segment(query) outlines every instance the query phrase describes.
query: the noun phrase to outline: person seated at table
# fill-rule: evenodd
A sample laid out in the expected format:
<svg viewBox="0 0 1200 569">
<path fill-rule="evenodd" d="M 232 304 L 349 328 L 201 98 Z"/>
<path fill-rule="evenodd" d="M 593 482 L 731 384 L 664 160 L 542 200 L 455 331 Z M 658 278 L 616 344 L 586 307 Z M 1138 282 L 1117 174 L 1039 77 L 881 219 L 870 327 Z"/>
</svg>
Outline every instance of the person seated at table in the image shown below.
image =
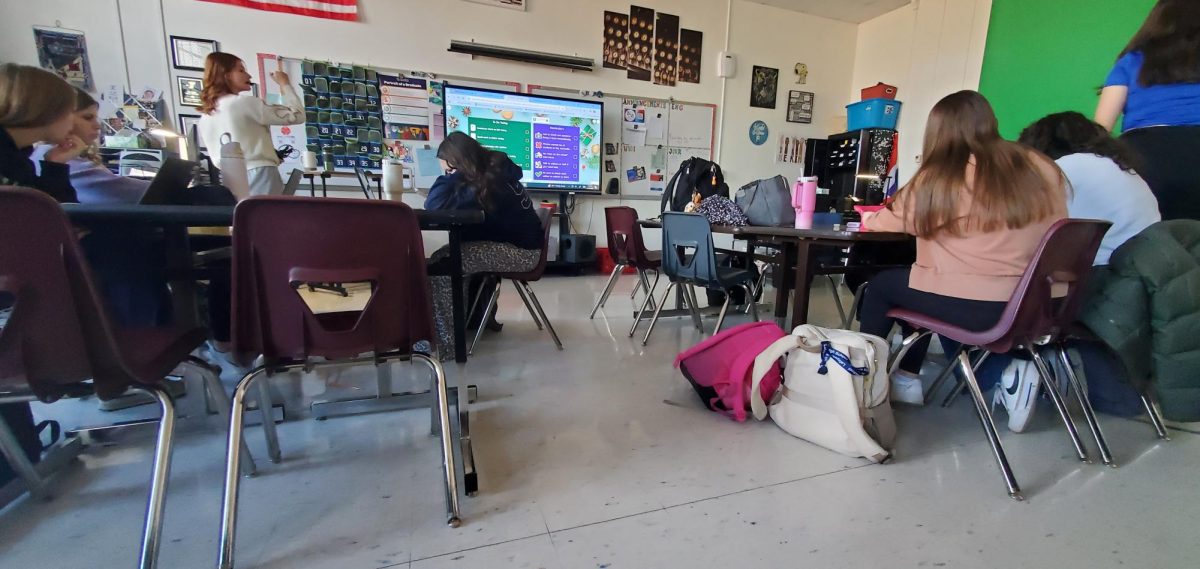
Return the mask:
<svg viewBox="0 0 1200 569">
<path fill-rule="evenodd" d="M 270 125 L 297 125 L 305 122 L 304 105 L 291 83 L 290 76 L 280 68 L 269 75 L 280 88 L 283 104 L 277 105 L 269 104 L 257 97 L 240 95 L 252 90 L 252 79 L 241 59 L 229 53 L 213 52 L 206 58 L 200 110 L 199 132 L 216 167 L 222 168 L 220 150 L 223 136 L 228 134 L 232 141 L 239 143 L 244 154 L 251 195 L 280 195 L 285 185 L 278 170 L 281 160 L 274 148 Z"/>
<path fill-rule="evenodd" d="M 150 181 L 117 175 L 102 164 L 95 150 L 100 141 L 101 125 L 99 118 L 99 104 L 88 92 L 75 88 L 76 99 L 72 134 L 84 143 L 85 149 L 80 155 L 67 161 L 70 183 L 75 190 L 79 203 L 98 204 L 138 203 L 149 186 Z M 30 156 L 39 165 L 55 147 L 50 144 L 38 144 Z"/>
<path fill-rule="evenodd" d="M 76 193 L 70 181 L 67 163 L 85 151 L 87 145 L 74 134 L 76 97 L 74 88 L 58 76 L 43 69 L 10 63 L 0 64 L 0 185 L 15 185 L 41 190 L 61 202 L 77 202 Z M 40 175 L 30 158 L 34 143 L 45 142 L 54 145 L 42 157 Z"/>
<path fill-rule="evenodd" d="M 446 174 L 436 180 L 427 197 L 424 206 L 427 210 L 482 210 L 486 216 L 482 224 L 466 227 L 462 233 L 462 269 L 465 274 L 492 272 L 519 272 L 532 270 L 540 261 L 543 246 L 544 232 L 533 201 L 521 183 L 523 172 L 505 153 L 487 150 L 473 138 L 461 132 L 451 132 L 439 147 L 437 155 Z M 430 258 L 431 283 L 437 324 L 439 355 L 445 360 L 453 356 L 452 298 L 448 274 L 449 246 L 437 250 Z"/>
<path fill-rule="evenodd" d="M 978 92 L 962 91 L 943 98 L 932 108 L 926 128 L 922 164 L 914 177 L 885 209 L 863 217 L 866 227 L 874 231 L 904 232 L 916 236 L 918 258 L 912 268 L 886 270 L 872 278 L 865 292 L 860 311 L 861 332 L 887 338 L 895 322 L 886 313 L 893 308 L 911 309 L 972 331 L 982 331 L 995 326 L 1048 228 L 1067 214 L 1065 180 L 1053 162 L 1036 151 L 1005 140 L 999 135 L 997 119 L 989 102 Z M 928 336 L 909 350 L 892 380 L 892 399 L 920 405 L 924 398 L 919 374 L 928 345 Z M 1037 389 L 1037 377 L 1021 377 L 1021 390 Z"/>
</svg>

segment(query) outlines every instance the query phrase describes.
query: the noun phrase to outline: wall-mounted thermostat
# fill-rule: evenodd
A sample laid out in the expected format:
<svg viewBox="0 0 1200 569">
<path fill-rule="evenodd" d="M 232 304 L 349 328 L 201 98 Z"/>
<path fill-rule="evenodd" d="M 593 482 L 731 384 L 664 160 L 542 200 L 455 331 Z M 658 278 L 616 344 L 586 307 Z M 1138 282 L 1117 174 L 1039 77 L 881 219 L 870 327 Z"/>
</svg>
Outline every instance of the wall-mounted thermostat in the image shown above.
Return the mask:
<svg viewBox="0 0 1200 569">
<path fill-rule="evenodd" d="M 720 78 L 732 78 L 736 73 L 736 57 L 735 55 L 725 51 L 721 51 L 718 55 L 717 61 L 718 63 L 717 76 Z"/>
</svg>

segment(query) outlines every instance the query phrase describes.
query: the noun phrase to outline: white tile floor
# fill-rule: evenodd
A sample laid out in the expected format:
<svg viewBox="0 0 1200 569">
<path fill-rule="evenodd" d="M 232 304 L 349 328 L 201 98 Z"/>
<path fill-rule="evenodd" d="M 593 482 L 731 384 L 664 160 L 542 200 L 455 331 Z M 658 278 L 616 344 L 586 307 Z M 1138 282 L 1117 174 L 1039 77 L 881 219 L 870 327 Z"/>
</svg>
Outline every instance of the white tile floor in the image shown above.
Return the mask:
<svg viewBox="0 0 1200 569">
<path fill-rule="evenodd" d="M 629 277 L 614 292 L 605 316 L 585 317 L 603 278 L 549 278 L 534 286 L 567 346 L 561 354 L 534 325 L 509 289 L 501 301 L 502 334 L 488 334 L 469 365 L 450 371 L 480 386 L 472 423 L 482 492 L 462 501 L 465 524 L 457 530 L 444 526 L 438 448 L 423 411 L 286 423 L 280 428 L 285 460 L 280 466 L 260 461 L 261 474 L 244 482 L 238 550 L 239 568 L 515 568 L 872 567 L 1106 567 L 1195 568 L 1200 499 L 1194 476 L 1200 465 L 1200 436 L 1179 430 L 1164 444 L 1141 422 L 1101 417 L 1122 468 L 1080 464 L 1046 406 L 1029 434 L 1003 436 L 1028 502 L 1008 499 L 970 405 L 964 398 L 951 408 L 901 408 L 898 459 L 882 467 L 835 454 L 789 436 L 770 424 L 737 424 L 705 411 L 671 362 L 676 353 L 699 338 L 686 319 L 663 320 L 646 348 L 629 340 Z M 133 567 L 149 473 L 150 444 L 144 435 L 88 451 L 78 466 L 60 475 L 56 499 L 44 503 L 25 500 L 0 513 L 0 567 Z M 192 418 L 179 439 L 171 479 L 160 567 L 169 568 L 212 567 L 216 557 L 223 440 L 219 423 Z M 831 324 L 833 312 L 826 290 L 815 292 L 814 321 Z M 257 457 L 264 454 L 260 429 L 250 428 L 248 438 Z M 371 380 L 368 371 L 343 374 L 339 381 Z"/>
</svg>

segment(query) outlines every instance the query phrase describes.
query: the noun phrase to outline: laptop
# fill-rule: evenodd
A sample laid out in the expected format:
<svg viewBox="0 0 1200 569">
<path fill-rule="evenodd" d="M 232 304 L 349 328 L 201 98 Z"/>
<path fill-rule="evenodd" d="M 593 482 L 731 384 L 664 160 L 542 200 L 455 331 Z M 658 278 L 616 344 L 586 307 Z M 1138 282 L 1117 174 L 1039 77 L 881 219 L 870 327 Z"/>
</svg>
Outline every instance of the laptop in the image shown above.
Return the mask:
<svg viewBox="0 0 1200 569">
<path fill-rule="evenodd" d="M 300 169 L 293 169 L 287 181 L 284 186 L 280 195 L 287 196 L 294 196 L 302 181 L 304 172 Z"/>
<path fill-rule="evenodd" d="M 197 163 L 172 157 L 168 157 L 164 162 L 139 202 L 142 205 L 189 205 L 185 192 L 192 180 Z"/>
</svg>

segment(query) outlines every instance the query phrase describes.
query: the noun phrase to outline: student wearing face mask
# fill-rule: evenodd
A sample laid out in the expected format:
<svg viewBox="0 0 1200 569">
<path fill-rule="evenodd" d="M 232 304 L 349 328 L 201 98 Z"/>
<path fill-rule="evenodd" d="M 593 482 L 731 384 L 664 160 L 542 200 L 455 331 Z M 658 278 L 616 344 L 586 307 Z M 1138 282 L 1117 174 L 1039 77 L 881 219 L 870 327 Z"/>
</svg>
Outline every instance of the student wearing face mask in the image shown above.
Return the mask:
<svg viewBox="0 0 1200 569">
<path fill-rule="evenodd" d="M 271 125 L 297 125 L 305 122 L 304 105 L 281 67 L 269 75 L 280 86 L 284 105 L 271 105 L 257 97 L 241 95 L 252 89 L 251 78 L 242 60 L 231 54 L 215 51 L 207 56 L 205 67 L 199 130 L 206 147 L 211 150 L 210 156 L 218 169 L 222 168 L 220 151 L 222 135 L 228 134 L 233 141 L 240 144 L 245 156 L 251 195 L 280 194 L 284 184 L 277 168 L 281 161 L 274 148 L 270 129 Z"/>
<path fill-rule="evenodd" d="M 74 88 L 59 77 L 48 71 L 28 66 L 7 63 L 0 65 L 0 185 L 15 185 L 41 190 L 61 202 L 74 202 L 78 200 L 71 183 L 67 163 L 85 151 L 86 145 L 74 134 L 76 97 Z M 34 144 L 43 142 L 53 145 L 41 158 L 40 172 L 31 159 Z"/>
</svg>

